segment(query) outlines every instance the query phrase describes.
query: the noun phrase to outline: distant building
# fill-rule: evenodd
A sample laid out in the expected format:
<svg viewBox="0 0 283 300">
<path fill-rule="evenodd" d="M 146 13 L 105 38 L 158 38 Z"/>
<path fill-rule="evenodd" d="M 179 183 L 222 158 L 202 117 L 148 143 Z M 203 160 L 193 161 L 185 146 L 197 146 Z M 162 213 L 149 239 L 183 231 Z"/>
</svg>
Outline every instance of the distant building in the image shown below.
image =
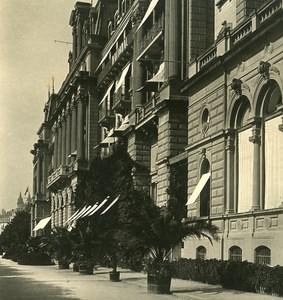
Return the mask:
<svg viewBox="0 0 283 300">
<path fill-rule="evenodd" d="M 283 34 L 281 28 L 283 24 L 283 5 L 281 0 L 185 0 L 98 0 L 95 7 L 78 1 L 69 19 L 73 30 L 73 49 L 69 57 L 70 70 L 57 95 L 52 92 L 45 107 L 45 119 L 39 131 L 39 140 L 34 149 L 34 212 L 32 221 L 34 226 L 39 219 L 35 202 L 50 207 L 52 226 L 64 226 L 65 221 L 74 212 L 73 193 L 82 173 L 88 168 L 89 161 L 97 155 L 108 156 L 117 140 L 123 138 L 127 144 L 130 156 L 145 168 L 132 170 L 135 187 L 149 192 L 157 205 L 166 205 L 173 173 L 180 188 L 179 198 L 185 199 L 184 216 L 191 215 L 210 220 L 220 228 L 220 242 L 211 246 L 207 240 L 187 240 L 175 251 L 174 256 L 242 260 L 274 265 L 283 263 L 283 186 L 281 182 L 283 167 L 280 155 L 283 148 L 283 105 L 282 101 L 283 85 Z"/>
<path fill-rule="evenodd" d="M 15 210 L 7 211 L 4 209 L 2 209 L 0 216 L 0 234 L 4 231 L 5 227 L 10 223 L 13 218 L 15 214 Z"/>
<path fill-rule="evenodd" d="M 7 211 L 4 209 L 3 208 L 0 214 L 0 234 L 1 234 L 7 224 L 9 224 L 12 220 L 17 212 L 25 210 L 29 211 L 31 203 L 31 198 L 29 190 L 29 188 L 27 188 L 23 197 L 21 191 L 17 200 L 17 204 L 16 208 L 9 211 Z"/>
</svg>

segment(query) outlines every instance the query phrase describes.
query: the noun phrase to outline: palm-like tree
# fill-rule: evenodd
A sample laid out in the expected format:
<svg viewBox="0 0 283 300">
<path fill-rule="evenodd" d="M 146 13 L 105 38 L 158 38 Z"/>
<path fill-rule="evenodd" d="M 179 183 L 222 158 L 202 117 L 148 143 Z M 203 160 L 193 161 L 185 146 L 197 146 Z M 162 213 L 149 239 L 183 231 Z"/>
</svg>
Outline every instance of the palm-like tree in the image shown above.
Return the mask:
<svg viewBox="0 0 283 300">
<path fill-rule="evenodd" d="M 195 238 L 207 238 L 211 243 L 215 240 L 218 241 L 218 227 L 211 223 L 211 221 L 204 220 L 191 217 L 181 220 L 174 217 L 174 214 L 169 211 L 166 207 L 156 207 L 155 217 L 149 227 L 149 232 L 146 233 L 145 237 L 145 243 L 149 249 L 151 267 L 149 267 L 149 271 L 154 272 L 154 268 L 158 269 L 158 268 L 163 266 L 163 263 L 169 259 L 172 252 L 183 240 L 190 237 Z"/>
</svg>

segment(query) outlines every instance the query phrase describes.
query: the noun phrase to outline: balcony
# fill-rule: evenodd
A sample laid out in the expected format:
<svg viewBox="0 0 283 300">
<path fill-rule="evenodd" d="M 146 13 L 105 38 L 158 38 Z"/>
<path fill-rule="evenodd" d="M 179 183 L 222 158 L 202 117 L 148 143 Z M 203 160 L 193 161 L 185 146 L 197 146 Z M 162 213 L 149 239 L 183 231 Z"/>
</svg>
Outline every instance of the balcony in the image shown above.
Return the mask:
<svg viewBox="0 0 283 300">
<path fill-rule="evenodd" d="M 222 56 L 245 41 L 247 41 L 246 38 L 252 35 L 261 28 L 266 28 L 270 23 L 273 19 L 274 16 L 279 14 L 279 13 L 283 14 L 283 0 L 273 0 L 268 3 L 263 7 L 259 10 L 254 13 L 250 18 L 232 30 L 226 33 L 226 35 L 215 44 L 202 55 L 196 58 L 189 66 L 188 75 L 189 73 L 189 78 L 193 76 L 215 59 Z"/>
<path fill-rule="evenodd" d="M 54 184 L 60 184 L 63 182 L 65 182 L 68 178 L 69 171 L 69 167 L 67 166 L 62 166 L 62 165 L 54 171 L 50 176 L 48 176 L 47 188 L 51 188 Z"/>
<path fill-rule="evenodd" d="M 110 123 L 112 122 L 110 121 L 115 119 L 115 115 L 112 112 L 107 106 L 107 99 L 104 99 L 106 100 L 102 102 L 99 107 L 99 123 L 103 125 L 105 125 Z"/>
<path fill-rule="evenodd" d="M 121 87 L 114 93 L 113 98 L 113 109 L 118 110 L 122 109 L 128 111 L 130 110 L 131 106 L 131 97 L 129 92 L 124 92 L 122 87 Z"/>
<path fill-rule="evenodd" d="M 137 125 L 142 122 L 146 120 L 146 119 L 150 119 L 153 115 L 153 111 L 156 107 L 156 106 L 160 101 L 160 96 L 158 92 L 156 92 L 151 98 L 150 100 L 146 102 L 143 106 L 137 108 L 136 111 L 136 123 Z"/>
<path fill-rule="evenodd" d="M 108 61 L 102 69 L 98 76 L 98 85 L 108 76 L 112 76 L 113 69 L 118 62 L 122 60 L 129 61 L 130 54 L 132 50 L 130 46 L 132 44 L 133 40 L 133 31 L 131 30 L 120 45 L 119 46 L 117 50 L 112 54 Z M 119 66 L 120 70 L 121 66 Z"/>
<path fill-rule="evenodd" d="M 163 48 L 163 43 L 162 38 L 164 27 L 164 14 L 161 15 L 161 16 L 153 25 L 147 32 L 142 40 L 139 45 L 139 55 L 138 59 L 139 59 L 146 54 L 151 55 L 159 54 L 160 52 Z"/>
</svg>

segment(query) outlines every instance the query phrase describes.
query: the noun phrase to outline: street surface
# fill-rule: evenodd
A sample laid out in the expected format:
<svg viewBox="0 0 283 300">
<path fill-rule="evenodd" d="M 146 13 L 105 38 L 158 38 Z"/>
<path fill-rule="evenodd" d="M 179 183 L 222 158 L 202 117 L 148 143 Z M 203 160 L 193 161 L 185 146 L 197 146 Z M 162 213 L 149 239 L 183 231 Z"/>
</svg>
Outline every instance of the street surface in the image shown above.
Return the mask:
<svg viewBox="0 0 283 300">
<path fill-rule="evenodd" d="M 169 299 L 206 300 L 267 300 L 282 299 L 277 297 L 242 292 L 222 289 L 222 287 L 189 281 L 173 279 L 171 287 L 172 295 L 155 295 L 147 293 L 146 280 L 146 275 L 141 273 L 132 272 L 128 270 L 121 270 L 121 282 L 110 282 L 108 273 L 109 269 L 101 268 L 95 271 L 95 275 L 81 275 L 71 270 L 59 270 L 57 266 L 23 266 L 9 260 L 0 258 L 0 300 L 10 300 L 33 299 L 41 300 L 50 299 L 103 300 L 142 300 Z"/>
</svg>

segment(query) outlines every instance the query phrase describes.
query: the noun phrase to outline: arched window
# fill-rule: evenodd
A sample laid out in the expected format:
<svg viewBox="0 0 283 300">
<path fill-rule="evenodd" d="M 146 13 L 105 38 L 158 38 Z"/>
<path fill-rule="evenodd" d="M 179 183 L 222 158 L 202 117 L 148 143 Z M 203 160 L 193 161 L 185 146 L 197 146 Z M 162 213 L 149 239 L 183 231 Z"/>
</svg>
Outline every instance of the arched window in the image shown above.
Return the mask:
<svg viewBox="0 0 283 300">
<path fill-rule="evenodd" d="M 264 98 L 262 107 L 263 117 L 263 124 L 262 128 L 264 141 L 263 165 L 265 177 L 263 178 L 264 182 L 264 203 L 263 207 L 267 209 L 279 207 L 283 201 L 283 187 L 282 183 L 283 169 L 282 151 L 283 147 L 283 133 L 279 129 L 279 127 L 282 123 L 282 114 L 278 115 L 277 106 L 282 103 L 282 96 L 278 84 L 273 81 L 267 89 Z"/>
<path fill-rule="evenodd" d="M 209 216 L 210 214 L 210 178 L 209 178 L 200 193 L 200 216 Z M 201 165 L 201 176 L 205 174 L 210 172 L 210 166 L 209 162 L 207 158 L 204 158 Z"/>
<path fill-rule="evenodd" d="M 229 249 L 229 259 L 233 261 L 242 261 L 242 250 L 241 248 L 237 246 L 234 246 Z"/>
<path fill-rule="evenodd" d="M 202 260 L 206 259 L 206 254 L 207 252 L 205 247 L 203 246 L 199 246 L 196 250 L 196 259 L 202 259 Z"/>
<path fill-rule="evenodd" d="M 236 129 L 236 150 L 235 163 L 236 167 L 235 169 L 237 181 L 237 212 L 244 212 L 249 211 L 252 207 L 252 193 L 253 171 L 253 144 L 249 140 L 250 136 L 252 135 L 251 128 L 247 128 L 247 122 L 250 116 L 250 103 L 248 99 L 244 96 L 239 98 L 236 102 L 232 112 L 232 122 L 231 126 Z"/>
<path fill-rule="evenodd" d="M 271 263 L 271 251 L 268 247 L 262 246 L 261 246 L 255 249 L 255 263 L 260 264 L 266 264 L 270 265 Z"/>
</svg>

